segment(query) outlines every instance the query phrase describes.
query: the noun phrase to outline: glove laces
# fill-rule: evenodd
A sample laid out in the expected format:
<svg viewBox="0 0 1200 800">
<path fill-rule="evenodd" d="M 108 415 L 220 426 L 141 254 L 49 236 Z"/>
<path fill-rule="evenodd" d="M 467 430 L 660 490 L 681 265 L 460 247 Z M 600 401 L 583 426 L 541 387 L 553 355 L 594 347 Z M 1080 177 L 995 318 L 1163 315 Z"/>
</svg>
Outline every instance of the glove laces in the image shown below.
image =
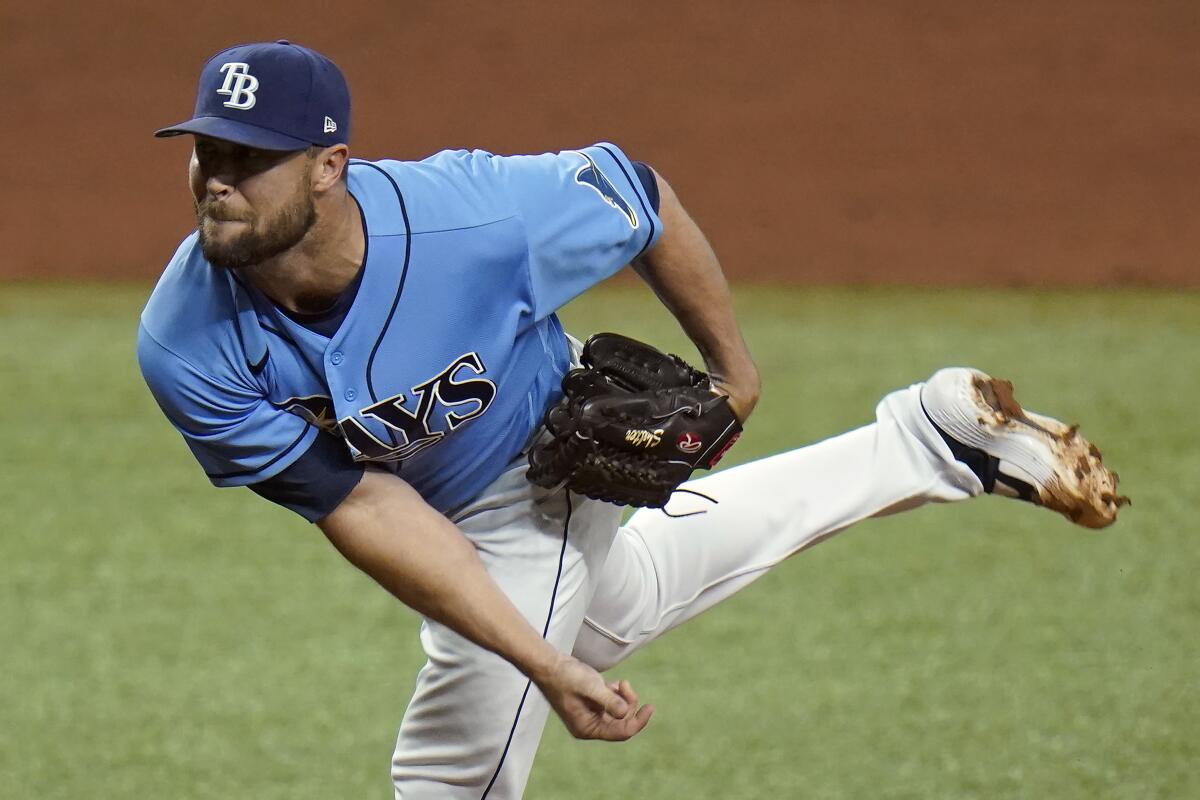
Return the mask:
<svg viewBox="0 0 1200 800">
<path fill-rule="evenodd" d="M 719 504 L 719 501 L 701 492 L 684 488 L 676 488 L 672 494 L 672 498 L 675 493 L 685 493 L 694 495 L 702 498 L 710 502 L 715 505 Z M 664 514 L 671 518 L 682 518 L 707 513 L 707 509 L 703 509 L 679 514 L 674 514 L 668 511 L 665 506 L 659 510 Z"/>
</svg>

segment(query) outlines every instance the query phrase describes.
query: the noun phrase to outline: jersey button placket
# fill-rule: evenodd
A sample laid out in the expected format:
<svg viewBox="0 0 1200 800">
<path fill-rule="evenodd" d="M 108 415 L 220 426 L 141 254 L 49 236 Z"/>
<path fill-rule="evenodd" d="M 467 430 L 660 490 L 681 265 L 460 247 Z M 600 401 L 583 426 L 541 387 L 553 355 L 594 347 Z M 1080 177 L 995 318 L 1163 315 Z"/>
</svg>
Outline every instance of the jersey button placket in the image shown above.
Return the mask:
<svg viewBox="0 0 1200 800">
<path fill-rule="evenodd" d="M 344 356 L 343 352 L 339 350 L 335 350 L 329 356 L 329 363 L 334 367 L 341 365 L 344 360 Z M 346 388 L 343 393 L 344 400 L 351 402 L 355 400 L 357 396 L 357 391 L 353 388 Z M 327 377 L 331 390 L 334 389 L 336 384 L 340 382 L 335 374 L 331 372 Z"/>
</svg>

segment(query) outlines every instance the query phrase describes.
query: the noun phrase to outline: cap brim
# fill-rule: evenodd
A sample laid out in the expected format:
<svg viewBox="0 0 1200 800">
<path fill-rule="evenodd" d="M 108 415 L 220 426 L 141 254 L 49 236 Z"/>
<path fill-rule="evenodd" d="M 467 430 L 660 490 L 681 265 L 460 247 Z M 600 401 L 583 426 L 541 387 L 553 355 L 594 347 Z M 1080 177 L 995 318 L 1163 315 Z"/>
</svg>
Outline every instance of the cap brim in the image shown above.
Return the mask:
<svg viewBox="0 0 1200 800">
<path fill-rule="evenodd" d="M 158 130 L 154 135 L 159 138 L 171 137 L 186 134 L 198 134 L 260 149 L 287 151 L 305 149 L 310 146 L 311 142 L 245 123 L 218 117 L 198 117 L 179 124 Z"/>
</svg>

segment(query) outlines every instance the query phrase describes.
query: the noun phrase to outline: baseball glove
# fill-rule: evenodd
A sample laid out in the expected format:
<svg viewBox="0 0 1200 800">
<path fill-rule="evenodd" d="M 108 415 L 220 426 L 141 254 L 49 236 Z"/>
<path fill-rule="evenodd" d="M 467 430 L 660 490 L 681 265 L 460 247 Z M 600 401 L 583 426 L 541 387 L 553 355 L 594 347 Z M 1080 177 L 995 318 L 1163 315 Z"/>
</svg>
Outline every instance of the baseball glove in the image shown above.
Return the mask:
<svg viewBox="0 0 1200 800">
<path fill-rule="evenodd" d="M 563 399 L 548 410 L 544 422 L 551 437 L 544 437 L 529 452 L 528 480 L 549 489 L 561 486 L 592 498 L 630 506 L 663 507 L 680 484 L 697 468 L 711 469 L 738 438 L 742 429 L 725 396 L 713 393 L 708 375 L 645 343 L 612 333 L 598 333 L 587 340 L 581 355 L 582 367 L 569 372 L 562 381 Z"/>
</svg>

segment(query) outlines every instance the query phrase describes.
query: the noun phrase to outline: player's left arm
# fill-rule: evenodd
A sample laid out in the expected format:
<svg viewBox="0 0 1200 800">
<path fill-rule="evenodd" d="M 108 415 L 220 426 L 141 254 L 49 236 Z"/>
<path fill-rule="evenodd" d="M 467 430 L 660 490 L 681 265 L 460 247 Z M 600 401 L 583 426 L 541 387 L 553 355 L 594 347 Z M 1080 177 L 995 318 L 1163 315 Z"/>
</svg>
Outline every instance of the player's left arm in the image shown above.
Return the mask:
<svg viewBox="0 0 1200 800">
<path fill-rule="evenodd" d="M 730 407 L 743 423 L 750 414 L 759 400 L 761 385 L 759 374 L 735 317 L 730 290 L 716 255 L 704 234 L 683 207 L 672 188 L 662 176 L 655 172 L 660 201 L 658 213 L 664 230 L 657 242 L 632 264 L 635 271 L 646 282 L 675 317 L 701 354 L 716 389 L 729 396 Z"/>
</svg>

